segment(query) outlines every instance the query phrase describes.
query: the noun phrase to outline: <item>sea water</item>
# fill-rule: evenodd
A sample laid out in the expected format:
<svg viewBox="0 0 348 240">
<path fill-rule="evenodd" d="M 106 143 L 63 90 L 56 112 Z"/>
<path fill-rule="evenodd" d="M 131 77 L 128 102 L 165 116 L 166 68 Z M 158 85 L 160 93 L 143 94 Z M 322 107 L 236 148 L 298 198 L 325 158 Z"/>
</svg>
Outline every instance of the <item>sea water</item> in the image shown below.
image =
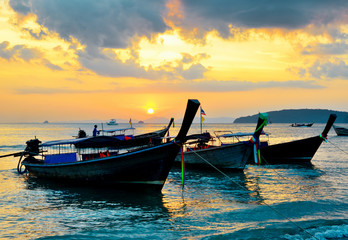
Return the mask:
<svg viewBox="0 0 348 240">
<path fill-rule="evenodd" d="M 242 173 L 220 172 L 212 168 L 205 170 L 194 170 L 187 167 L 185 173 L 185 184 L 183 188 L 181 169 L 173 167 L 161 193 L 141 193 L 102 188 L 73 187 L 31 178 L 26 175 L 19 175 L 16 170 L 18 158 L 9 157 L 0 159 L 0 239 L 287 239 L 291 240 L 310 239 L 348 239 L 348 137 L 338 137 L 332 129 L 329 133 L 328 142 L 321 145 L 310 165 L 283 165 L 261 166 L 248 165 Z M 51 140 L 68 139 L 77 135 L 79 128 L 91 135 L 94 124 L 51 123 L 47 124 L 0 124 L 0 155 L 22 151 L 25 147 L 25 142 L 36 137 L 43 142 Z M 265 127 L 265 131 L 270 133 L 269 140 L 271 144 L 319 135 L 324 128 L 324 124 L 315 124 L 309 128 L 293 128 L 286 124 L 271 124 Z M 202 129 L 212 132 L 221 130 L 236 132 L 253 132 L 256 124 L 205 124 Z M 161 129 L 166 124 L 134 124 L 135 130 L 134 135 Z M 200 133 L 200 124 L 193 124 L 189 133 Z M 179 124 L 170 130 L 170 135 L 175 136 L 179 129 Z M 119 124 L 116 128 L 129 127 L 129 124 Z"/>
</svg>

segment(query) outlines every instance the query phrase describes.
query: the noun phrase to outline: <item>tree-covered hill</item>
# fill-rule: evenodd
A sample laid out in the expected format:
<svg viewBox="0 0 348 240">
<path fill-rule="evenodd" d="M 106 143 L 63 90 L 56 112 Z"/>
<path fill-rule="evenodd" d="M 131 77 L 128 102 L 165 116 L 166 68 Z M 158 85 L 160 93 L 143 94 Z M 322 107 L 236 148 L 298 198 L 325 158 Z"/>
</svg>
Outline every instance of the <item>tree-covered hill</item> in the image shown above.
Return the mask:
<svg viewBox="0 0 348 240">
<path fill-rule="evenodd" d="M 272 111 L 268 112 L 269 117 L 269 121 L 272 123 L 326 123 L 328 119 L 330 114 L 333 113 L 337 115 L 337 119 L 336 119 L 335 123 L 348 123 L 348 112 L 337 111 L 325 109 L 286 109 L 288 110 Z M 241 117 L 235 119 L 234 123 L 253 123 L 257 122 L 258 114 L 254 114 L 256 115 Z"/>
</svg>

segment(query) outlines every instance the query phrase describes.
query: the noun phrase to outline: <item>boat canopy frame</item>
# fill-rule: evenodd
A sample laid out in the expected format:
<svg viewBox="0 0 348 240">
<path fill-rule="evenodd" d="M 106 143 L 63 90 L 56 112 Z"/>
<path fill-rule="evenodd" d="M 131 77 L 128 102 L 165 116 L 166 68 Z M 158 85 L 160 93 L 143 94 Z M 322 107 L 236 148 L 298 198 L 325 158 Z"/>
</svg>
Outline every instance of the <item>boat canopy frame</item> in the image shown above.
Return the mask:
<svg viewBox="0 0 348 240">
<path fill-rule="evenodd" d="M 240 142 L 246 140 L 241 140 L 242 137 L 252 137 L 254 133 L 255 132 L 241 132 L 233 133 L 232 131 L 228 130 L 222 130 L 220 131 L 214 131 L 214 135 L 215 135 L 218 140 L 219 138 L 220 143 L 222 144 L 226 143 L 226 139 L 232 139 L 232 143 Z M 270 134 L 263 131 L 262 131 L 260 135 L 266 136 L 268 138 L 267 141 L 269 141 L 269 136 Z M 220 134 L 223 133 L 225 134 Z"/>
</svg>

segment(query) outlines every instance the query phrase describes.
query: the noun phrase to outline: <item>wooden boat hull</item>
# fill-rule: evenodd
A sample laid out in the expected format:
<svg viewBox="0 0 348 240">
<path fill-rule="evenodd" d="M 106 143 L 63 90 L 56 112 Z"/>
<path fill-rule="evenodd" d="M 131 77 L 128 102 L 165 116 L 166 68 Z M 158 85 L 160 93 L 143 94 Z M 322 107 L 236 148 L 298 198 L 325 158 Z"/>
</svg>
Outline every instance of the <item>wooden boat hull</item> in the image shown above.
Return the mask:
<svg viewBox="0 0 348 240">
<path fill-rule="evenodd" d="M 271 145 L 265 146 L 260 148 L 261 164 L 288 164 L 309 163 L 326 137 L 329 131 L 337 117 L 338 116 L 334 114 L 330 114 L 329 118 L 323 131 L 320 135 L 308 138 L 282 143 Z M 249 163 L 254 164 L 253 160 L 249 158 Z"/>
<path fill-rule="evenodd" d="M 252 151 L 252 147 L 249 143 L 240 142 L 239 143 L 223 145 L 222 146 L 212 147 L 204 149 L 188 151 L 184 152 L 184 161 L 185 165 L 198 168 L 203 168 L 212 167 L 205 161 L 207 161 L 216 167 L 219 168 L 234 170 L 243 170 Z M 175 159 L 176 163 L 180 163 L 182 161 L 180 152 Z"/>
<path fill-rule="evenodd" d="M 346 128 L 341 127 L 334 125 L 333 126 L 333 127 L 335 131 L 338 136 L 348 136 L 348 129 Z"/>
<path fill-rule="evenodd" d="M 301 163 L 309 163 L 312 159 L 318 149 L 323 141 L 323 139 L 319 136 L 312 137 L 303 139 L 290 142 L 283 143 L 271 145 L 265 147 L 261 147 L 260 151 L 262 162 L 261 160 L 261 164 L 278 164 Z M 249 163 L 253 163 L 253 159 L 250 159 Z"/>
<path fill-rule="evenodd" d="M 120 155 L 91 160 L 66 163 L 49 164 L 37 163 L 32 163 L 29 161 L 24 161 L 23 163 L 31 175 L 33 175 L 39 178 L 53 179 L 66 182 L 75 183 L 100 184 L 117 187 L 124 186 L 131 188 L 148 188 L 161 190 L 172 166 L 175 158 L 180 149 L 176 143 L 169 143 L 141 150 Z"/>
</svg>

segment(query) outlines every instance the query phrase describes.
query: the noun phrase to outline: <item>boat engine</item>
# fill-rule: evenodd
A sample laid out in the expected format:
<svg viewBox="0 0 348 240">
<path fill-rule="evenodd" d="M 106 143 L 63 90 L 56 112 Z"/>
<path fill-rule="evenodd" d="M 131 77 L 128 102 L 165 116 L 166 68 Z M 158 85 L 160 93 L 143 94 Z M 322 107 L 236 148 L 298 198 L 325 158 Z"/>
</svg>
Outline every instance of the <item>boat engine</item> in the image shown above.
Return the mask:
<svg viewBox="0 0 348 240">
<path fill-rule="evenodd" d="M 42 142 L 37 139 L 35 138 L 36 139 L 32 139 L 26 142 L 27 146 L 26 145 L 25 151 L 23 151 L 17 165 L 17 169 L 18 173 L 23 174 L 27 171 L 26 167 L 23 164 L 24 161 L 29 162 L 38 162 L 38 160 L 33 157 L 40 154 L 40 148 L 39 144 Z M 25 157 L 24 159 L 23 161 L 23 157 Z"/>
<path fill-rule="evenodd" d="M 26 142 L 27 146 L 26 146 L 25 150 L 29 155 L 30 156 L 35 156 L 39 154 L 40 153 L 40 149 L 39 145 L 41 142 L 41 141 L 35 138 L 36 139 L 32 139 Z"/>
</svg>

